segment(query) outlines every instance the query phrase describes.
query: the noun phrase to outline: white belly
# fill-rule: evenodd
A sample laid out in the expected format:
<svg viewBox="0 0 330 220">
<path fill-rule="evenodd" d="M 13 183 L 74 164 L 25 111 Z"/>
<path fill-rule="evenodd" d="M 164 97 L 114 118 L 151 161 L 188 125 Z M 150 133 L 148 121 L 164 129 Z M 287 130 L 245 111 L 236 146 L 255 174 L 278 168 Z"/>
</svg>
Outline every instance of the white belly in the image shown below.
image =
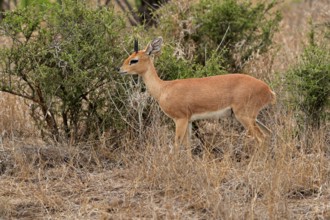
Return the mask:
<svg viewBox="0 0 330 220">
<path fill-rule="evenodd" d="M 193 121 L 203 119 L 217 119 L 223 117 L 227 117 L 231 115 L 231 109 L 232 108 L 228 107 L 217 111 L 207 112 L 197 114 L 193 114 L 190 120 L 191 121 Z"/>
</svg>

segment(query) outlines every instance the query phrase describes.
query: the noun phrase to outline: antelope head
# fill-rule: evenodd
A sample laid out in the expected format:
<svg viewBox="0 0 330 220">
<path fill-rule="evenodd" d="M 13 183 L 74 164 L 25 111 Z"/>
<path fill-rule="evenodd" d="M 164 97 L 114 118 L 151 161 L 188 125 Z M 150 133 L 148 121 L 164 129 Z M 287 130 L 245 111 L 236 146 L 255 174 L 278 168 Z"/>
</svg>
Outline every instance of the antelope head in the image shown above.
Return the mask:
<svg viewBox="0 0 330 220">
<path fill-rule="evenodd" d="M 126 74 L 137 75 L 135 74 L 142 75 L 148 70 L 148 69 L 151 65 L 152 61 L 152 55 L 157 53 L 160 52 L 162 43 L 163 41 L 162 37 L 158 37 L 149 43 L 147 47 L 143 50 L 139 50 L 138 44 L 138 40 L 134 40 L 134 52 L 124 61 L 122 65 L 119 69 L 119 73 L 124 75 Z"/>
</svg>

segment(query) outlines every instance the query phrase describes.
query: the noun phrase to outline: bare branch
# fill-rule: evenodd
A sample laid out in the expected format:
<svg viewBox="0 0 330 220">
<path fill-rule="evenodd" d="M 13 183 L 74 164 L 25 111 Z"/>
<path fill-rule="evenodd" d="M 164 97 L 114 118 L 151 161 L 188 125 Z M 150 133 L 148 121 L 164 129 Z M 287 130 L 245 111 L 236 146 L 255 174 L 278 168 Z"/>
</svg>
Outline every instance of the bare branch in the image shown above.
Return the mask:
<svg viewBox="0 0 330 220">
<path fill-rule="evenodd" d="M 131 25 L 134 26 L 138 25 L 139 21 L 140 23 L 138 16 L 134 15 L 135 14 L 132 9 L 130 11 L 131 5 L 130 7 L 129 3 L 124 1 L 126 5 L 126 6 L 125 8 L 125 6 L 121 0 L 116 0 L 116 2 L 123 12 L 127 12 L 127 10 L 126 8 L 127 6 L 128 10 L 129 13 L 127 14 L 131 14 L 133 16 L 133 20 L 130 16 L 127 16 Z"/>
</svg>

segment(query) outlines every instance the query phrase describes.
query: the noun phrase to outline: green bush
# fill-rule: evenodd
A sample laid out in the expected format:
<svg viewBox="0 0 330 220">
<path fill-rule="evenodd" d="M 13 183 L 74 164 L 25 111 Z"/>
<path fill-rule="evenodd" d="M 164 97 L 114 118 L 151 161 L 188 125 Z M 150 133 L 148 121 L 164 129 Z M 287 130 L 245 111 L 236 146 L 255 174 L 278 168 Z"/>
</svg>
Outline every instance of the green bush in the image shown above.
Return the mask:
<svg viewBox="0 0 330 220">
<path fill-rule="evenodd" d="M 310 125 L 314 128 L 319 128 L 322 123 L 327 117 L 327 109 L 329 109 L 330 85 L 330 50 L 327 46 L 321 47 L 313 43 L 305 49 L 300 58 L 300 62 L 291 70 L 289 72 L 287 76 L 292 96 L 293 106 L 297 107 L 298 109 L 297 115 L 299 120 L 303 121 L 302 125 Z"/>
<path fill-rule="evenodd" d="M 198 43 L 200 48 L 221 46 L 219 47 L 227 48 L 225 56 L 228 68 L 234 71 L 241 71 L 247 61 L 256 53 L 261 53 L 266 51 L 272 42 L 272 37 L 276 30 L 281 17 L 278 12 L 271 13 L 270 10 L 275 6 L 275 1 L 269 4 L 262 1 L 254 5 L 248 1 L 230 0 L 225 0 L 221 1 L 217 0 L 202 0 L 197 9 L 200 16 L 196 17 L 196 24 L 200 25 L 194 38 Z"/>
<path fill-rule="evenodd" d="M 231 72 L 241 71 L 244 66 L 249 60 L 253 59 L 255 54 L 267 51 L 272 42 L 272 37 L 277 29 L 281 16 L 274 8 L 276 0 L 268 4 L 263 1 L 253 4 L 248 1 L 230 0 L 203 0 L 196 3 L 192 3 L 186 0 L 179 0 L 170 2 L 157 11 L 155 15 L 158 21 L 158 25 L 157 29 L 170 41 L 176 45 L 185 59 L 203 65 L 204 65 L 212 53 L 213 59 L 218 52 L 222 61 L 221 65 Z"/>
<path fill-rule="evenodd" d="M 209 58 L 206 61 L 204 65 L 197 63 L 192 62 L 185 59 L 176 57 L 174 54 L 173 46 L 167 45 L 163 48 L 161 56 L 157 58 L 155 63 L 158 73 L 161 78 L 168 80 L 189 78 L 190 77 L 202 77 L 220 74 L 224 73 L 226 71 L 222 68 L 221 64 L 223 60 L 222 56 L 218 54 L 211 54 Z"/>
<path fill-rule="evenodd" d="M 1 59 L 0 90 L 22 97 L 32 101 L 31 114 L 44 134 L 49 134 L 54 140 L 69 139 L 76 140 L 93 136 L 112 126 L 117 127 L 118 111 L 114 110 L 113 103 L 109 101 L 109 94 L 118 97 L 118 92 L 114 82 L 120 79 L 114 68 L 122 62 L 124 54 L 122 50 L 125 40 L 125 21 L 110 8 L 94 9 L 89 8 L 81 1 L 66 0 L 61 3 L 34 4 L 6 13 L 5 18 L 0 25 L 0 34 L 11 39 L 12 44 L 1 50 L 0 55 Z"/>
</svg>

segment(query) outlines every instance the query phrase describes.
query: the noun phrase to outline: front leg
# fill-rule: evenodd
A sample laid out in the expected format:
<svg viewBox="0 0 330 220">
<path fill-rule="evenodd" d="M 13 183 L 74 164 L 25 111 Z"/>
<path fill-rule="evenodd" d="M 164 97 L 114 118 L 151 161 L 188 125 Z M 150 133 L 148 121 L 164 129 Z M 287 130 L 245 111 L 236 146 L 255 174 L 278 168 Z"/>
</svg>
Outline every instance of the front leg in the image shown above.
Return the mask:
<svg viewBox="0 0 330 220">
<path fill-rule="evenodd" d="M 189 123 L 188 119 L 184 118 L 182 119 L 175 119 L 175 124 L 176 128 L 175 135 L 175 144 L 174 149 L 175 147 L 174 153 L 177 154 L 179 153 L 180 147 L 182 145 L 183 139 L 186 139 L 185 144 L 187 144 L 187 136 L 189 136 L 188 131 L 187 133 Z"/>
</svg>

